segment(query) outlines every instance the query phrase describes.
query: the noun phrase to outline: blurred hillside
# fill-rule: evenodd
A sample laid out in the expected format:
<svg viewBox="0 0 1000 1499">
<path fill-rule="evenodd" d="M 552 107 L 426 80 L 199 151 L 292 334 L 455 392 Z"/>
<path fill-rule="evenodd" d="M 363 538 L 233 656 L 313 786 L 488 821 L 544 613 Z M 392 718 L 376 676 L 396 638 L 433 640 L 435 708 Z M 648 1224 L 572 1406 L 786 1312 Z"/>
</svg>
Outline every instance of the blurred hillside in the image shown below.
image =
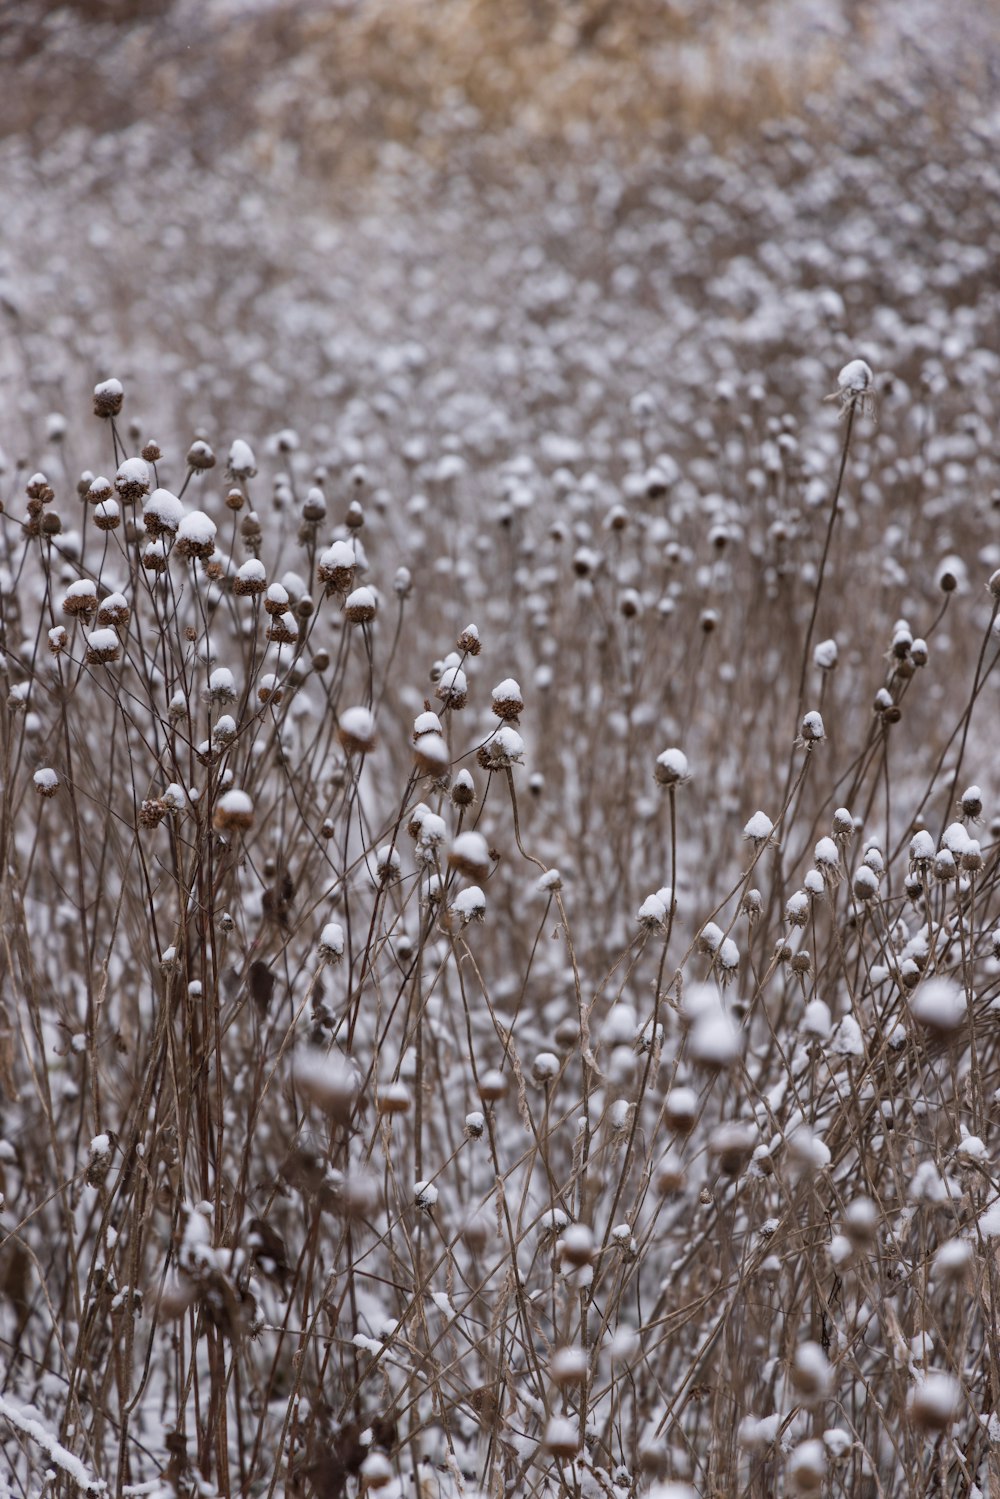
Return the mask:
<svg viewBox="0 0 1000 1499">
<path fill-rule="evenodd" d="M 351 180 L 355 168 L 384 159 L 387 146 L 417 147 L 440 162 L 459 138 L 497 141 L 515 150 L 623 143 L 639 148 L 696 129 L 717 138 L 783 114 L 813 112 L 824 97 L 852 94 L 871 82 L 892 90 L 904 79 L 919 82 L 943 120 L 971 96 L 987 101 L 995 70 L 1000 9 L 994 0 L 982 4 L 884 0 L 756 0 L 752 5 L 735 0 L 558 0 L 351 0 L 242 3 L 238 0 L 79 0 L 63 6 L 18 2 L 6 7 L 0 37 L 7 81 L 0 104 L 0 132 L 26 132 L 37 147 L 51 146 L 70 127 L 113 132 L 152 117 L 168 152 L 181 134 L 204 161 L 253 139 L 266 159 L 279 144 L 292 147 L 296 167 Z"/>
</svg>

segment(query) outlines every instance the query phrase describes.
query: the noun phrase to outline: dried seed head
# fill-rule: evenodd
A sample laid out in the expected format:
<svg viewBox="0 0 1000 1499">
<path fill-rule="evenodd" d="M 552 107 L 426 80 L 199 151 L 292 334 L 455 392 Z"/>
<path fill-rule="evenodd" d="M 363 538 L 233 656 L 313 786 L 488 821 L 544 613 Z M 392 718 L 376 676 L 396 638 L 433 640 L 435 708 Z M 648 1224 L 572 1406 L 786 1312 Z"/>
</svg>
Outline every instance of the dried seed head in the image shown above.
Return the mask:
<svg viewBox="0 0 1000 1499">
<path fill-rule="evenodd" d="M 824 671 L 832 671 L 837 667 L 839 655 L 837 643 L 832 638 L 816 644 L 813 653 L 813 662 L 816 667 Z"/>
<path fill-rule="evenodd" d="M 124 392 L 121 383 L 113 378 L 99 383 L 94 387 L 93 396 L 93 408 L 95 416 L 106 419 L 116 417 L 121 411 L 123 403 Z"/>
<path fill-rule="evenodd" d="M 245 481 L 256 476 L 257 472 L 256 460 L 252 449 L 248 443 L 242 439 L 236 438 L 230 448 L 227 463 L 227 473 L 233 480 Z M 190 452 L 187 458 L 190 465 Z"/>
<path fill-rule="evenodd" d="M 565 1461 L 571 1460 L 580 1452 L 580 1439 L 579 1424 L 564 1417 L 553 1417 L 547 1423 L 543 1439 L 543 1449 L 553 1457 Z"/>
<path fill-rule="evenodd" d="M 800 727 L 800 741 L 807 749 L 826 739 L 826 732 L 821 714 L 814 710 L 805 714 Z"/>
<path fill-rule="evenodd" d="M 114 483 L 115 490 L 123 503 L 137 503 L 150 493 L 149 468 L 142 458 L 136 457 L 127 459 L 118 467 Z"/>
<path fill-rule="evenodd" d="M 723 1174 L 732 1177 L 739 1176 L 749 1163 L 758 1140 L 758 1133 L 751 1125 L 737 1122 L 732 1122 L 717 1126 L 708 1138 L 708 1155 L 717 1162 L 718 1168 Z"/>
<path fill-rule="evenodd" d="M 473 779 L 469 771 L 462 769 L 456 775 L 452 783 L 450 794 L 452 804 L 460 808 L 465 808 L 473 805 L 476 799 L 475 786 Z"/>
<path fill-rule="evenodd" d="M 964 1401 L 961 1387 L 954 1377 L 946 1373 L 933 1371 L 917 1378 L 907 1400 L 907 1412 L 914 1425 L 927 1433 L 942 1433 L 960 1416 Z"/>
<path fill-rule="evenodd" d="M 458 650 L 461 654 L 476 657 L 481 653 L 481 643 L 479 631 L 475 624 L 470 623 L 462 631 L 457 638 L 456 645 Z"/>
<path fill-rule="evenodd" d="M 825 399 L 840 401 L 841 416 L 845 416 L 856 407 L 866 416 L 874 417 L 876 412 L 876 394 L 875 379 L 871 368 L 863 359 L 854 359 L 841 369 L 838 376 L 838 390 Z"/>
<path fill-rule="evenodd" d="M 69 585 L 62 604 L 64 614 L 87 621 L 93 617 L 97 610 L 98 603 L 97 598 L 96 585 L 91 579 L 81 579 Z"/>
<path fill-rule="evenodd" d="M 271 622 L 266 632 L 267 641 L 278 644 L 293 644 L 298 640 L 299 634 L 298 624 L 294 614 L 290 611 L 286 611 L 271 618 Z"/>
<path fill-rule="evenodd" d="M 67 632 L 64 626 L 60 625 L 49 629 L 47 637 L 49 649 L 54 656 L 58 656 L 65 648 L 68 640 Z"/>
<path fill-rule="evenodd" d="M 517 721 L 524 708 L 524 704 L 519 685 L 513 678 L 507 678 L 495 687 L 492 694 L 492 711 L 496 717 L 504 721 Z"/>
<path fill-rule="evenodd" d="M 787 1461 L 787 1473 L 792 1492 L 805 1495 L 819 1494 L 822 1490 L 827 1474 L 827 1460 L 825 1447 L 821 1440 L 805 1440 L 794 1447 Z"/>
<path fill-rule="evenodd" d="M 840 847 L 844 847 L 853 838 L 855 831 L 854 817 L 847 808 L 841 807 L 834 812 L 832 823 L 832 833 L 835 841 Z"/>
<path fill-rule="evenodd" d="M 116 500 L 109 499 L 99 503 L 94 510 L 94 522 L 97 529 L 103 531 L 111 531 L 117 529 L 121 523 L 121 515 L 119 506 Z"/>
<path fill-rule="evenodd" d="M 57 772 L 50 768 L 42 768 L 33 773 L 33 784 L 38 795 L 44 799 L 52 798 L 57 794 L 60 782 Z"/>
<path fill-rule="evenodd" d="M 879 1209 L 873 1200 L 865 1196 L 861 1196 L 852 1200 L 847 1206 L 844 1213 L 844 1232 L 856 1248 L 868 1247 L 876 1241 L 878 1232 L 879 1218 Z"/>
<path fill-rule="evenodd" d="M 154 464 L 160 460 L 163 456 L 161 447 L 155 440 L 149 439 L 143 446 L 140 451 L 140 455 L 148 464 Z"/>
<path fill-rule="evenodd" d="M 550 1082 L 558 1075 L 560 1064 L 558 1057 L 553 1052 L 543 1051 L 535 1055 L 532 1064 L 532 1077 L 539 1083 L 546 1084 Z"/>
<path fill-rule="evenodd" d="M 337 733 L 339 741 L 347 754 L 362 754 L 370 752 L 374 748 L 377 741 L 374 716 L 368 708 L 359 706 L 346 709 L 340 716 Z"/>
<path fill-rule="evenodd" d="M 231 789 L 223 794 L 218 800 L 213 820 L 215 830 L 223 832 L 246 831 L 254 825 L 254 809 L 252 800 L 246 792 L 239 789 Z"/>
<path fill-rule="evenodd" d="M 480 1075 L 478 1091 L 482 1101 L 486 1103 L 495 1102 L 504 1097 L 508 1090 L 508 1078 L 501 1070 L 495 1068 L 487 1070 Z"/>
<path fill-rule="evenodd" d="M 572 1223 L 566 1229 L 557 1246 L 557 1254 L 562 1265 L 579 1268 L 593 1264 L 597 1254 L 597 1247 L 593 1231 L 590 1227 L 582 1223 Z"/>
<path fill-rule="evenodd" d="M 419 775 L 446 776 L 451 762 L 450 752 L 447 744 L 442 735 L 434 733 L 425 733 L 418 738 L 414 750 L 414 764 Z"/>
<path fill-rule="evenodd" d="M 197 439 L 191 445 L 186 456 L 186 460 L 188 467 L 197 472 L 206 472 L 216 465 L 216 457 L 210 446 L 205 440 Z"/>
<path fill-rule="evenodd" d="M 147 535 L 151 538 L 167 535 L 171 536 L 176 533 L 184 514 L 184 508 L 178 497 L 168 490 L 161 487 L 154 490 L 148 497 L 143 506 L 142 518 Z"/>
<path fill-rule="evenodd" d="M 339 1123 L 347 1123 L 352 1116 L 359 1089 L 358 1077 L 351 1063 L 337 1051 L 327 1053 L 313 1052 L 301 1052 L 294 1059 L 292 1073 L 295 1086 L 307 1099 Z"/>
<path fill-rule="evenodd" d="M 167 814 L 168 808 L 162 800 L 157 799 L 144 799 L 141 804 L 139 814 L 139 828 L 150 830 L 156 828 Z"/>
<path fill-rule="evenodd" d="M 444 665 L 437 680 L 435 695 L 452 710 L 459 711 L 465 707 L 467 702 L 467 679 L 463 669 L 456 663 Z"/>
<path fill-rule="evenodd" d="M 175 549 L 180 556 L 188 560 L 207 559 L 211 557 L 215 549 L 216 525 L 207 515 L 200 511 L 193 511 L 183 516 L 177 528 Z"/>
<path fill-rule="evenodd" d="M 492 865 L 488 843 L 483 835 L 475 831 L 466 831 L 456 837 L 449 852 L 448 859 L 448 866 L 460 874 L 476 880 L 485 879 L 489 875 Z"/>
<path fill-rule="evenodd" d="M 682 785 L 692 778 L 687 758 L 679 748 L 668 748 L 657 757 L 654 773 L 654 778 L 658 784 L 670 787 Z"/>
<path fill-rule="evenodd" d="M 793 893 L 786 903 L 784 914 L 786 923 L 790 928 L 798 928 L 805 927 L 808 922 L 811 908 L 811 904 L 807 893 L 803 889 Z"/>
<path fill-rule="evenodd" d="M 512 765 L 522 763 L 524 751 L 524 743 L 517 731 L 505 723 L 488 741 L 482 745 L 477 753 L 477 761 L 481 767 L 491 772 L 509 769 Z"/>
<path fill-rule="evenodd" d="M 238 596 L 257 597 L 267 589 L 266 572 L 263 564 L 258 559 L 250 558 L 239 567 L 233 583 L 233 592 Z"/>
<path fill-rule="evenodd" d="M 29 499 L 35 501 L 41 505 L 51 502 L 54 498 L 54 492 L 47 480 L 45 474 L 37 473 L 31 477 L 26 487 L 26 493 Z"/>
<path fill-rule="evenodd" d="M 954 980 L 944 976 L 932 976 L 922 980 L 913 991 L 908 1002 L 912 1016 L 920 1025 L 940 1035 L 945 1035 L 956 1030 L 966 1023 L 968 1005 L 965 990 Z"/>
<path fill-rule="evenodd" d="M 817 1342 L 805 1341 L 796 1350 L 791 1369 L 791 1383 L 805 1402 L 810 1404 L 825 1398 L 831 1387 L 832 1377 L 830 1365 L 822 1347 Z"/>
<path fill-rule="evenodd" d="M 109 628 L 102 628 L 88 634 L 85 660 L 87 664 L 110 664 L 120 657 L 120 643 L 116 632 Z"/>
<path fill-rule="evenodd" d="M 398 1080 L 388 1082 L 378 1091 L 376 1103 L 378 1112 L 383 1115 L 397 1115 L 407 1113 L 412 1106 L 412 1097 L 409 1089 L 404 1082 Z"/>
<path fill-rule="evenodd" d="M 680 1086 L 670 1089 L 665 1098 L 663 1107 L 664 1119 L 668 1127 L 678 1135 L 685 1136 L 691 1132 L 697 1120 L 699 1111 L 697 1094 L 692 1088 Z"/>
<path fill-rule="evenodd" d="M 967 788 L 962 794 L 959 801 L 959 808 L 961 816 L 972 821 L 977 821 L 981 818 L 983 810 L 982 792 L 978 786 L 974 785 Z"/>
<path fill-rule="evenodd" d="M 130 606 L 122 593 L 115 592 L 106 596 L 99 606 L 96 622 L 99 627 L 108 626 L 123 628 L 128 625 L 131 614 Z"/>
<path fill-rule="evenodd" d="M 327 593 L 348 593 L 352 587 L 357 565 L 357 558 L 353 547 L 348 541 L 336 540 L 321 554 L 317 568 L 317 577 L 325 584 Z"/>
<path fill-rule="evenodd" d="M 346 599 L 343 608 L 344 617 L 350 624 L 363 624 L 371 622 L 375 618 L 377 611 L 376 595 L 371 588 L 364 586 L 354 590 Z"/>
</svg>

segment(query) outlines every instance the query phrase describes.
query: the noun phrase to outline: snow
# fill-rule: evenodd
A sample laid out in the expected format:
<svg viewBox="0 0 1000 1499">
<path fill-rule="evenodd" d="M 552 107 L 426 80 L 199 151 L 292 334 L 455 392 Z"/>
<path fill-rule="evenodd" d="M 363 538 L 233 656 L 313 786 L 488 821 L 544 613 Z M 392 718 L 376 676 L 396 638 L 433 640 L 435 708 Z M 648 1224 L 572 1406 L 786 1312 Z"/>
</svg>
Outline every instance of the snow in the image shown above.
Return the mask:
<svg viewBox="0 0 1000 1499">
<path fill-rule="evenodd" d="M 853 393 L 859 393 L 869 390 L 874 382 L 874 376 L 871 368 L 863 359 L 853 359 L 840 370 L 837 378 L 838 390 Z"/>
<path fill-rule="evenodd" d="M 40 789 L 54 790 L 58 788 L 59 780 L 57 772 L 50 768 L 41 768 L 33 773 L 33 782 Z"/>
<path fill-rule="evenodd" d="M 414 738 L 418 738 L 423 735 L 434 734 L 441 735 L 442 725 L 440 719 L 436 713 L 428 709 L 417 715 L 414 721 L 413 732 Z"/>
<path fill-rule="evenodd" d="M 741 1049 L 741 1036 L 713 986 L 698 984 L 689 986 L 684 995 L 684 1007 L 692 1022 L 687 1045 L 689 1053 L 693 1060 L 709 1067 L 727 1067 L 738 1059 Z"/>
<path fill-rule="evenodd" d="M 488 844 L 484 836 L 476 831 L 470 830 L 461 833 L 454 839 L 449 856 L 449 862 L 456 864 L 464 864 L 474 868 L 480 868 L 488 872 L 491 863 Z"/>
<path fill-rule="evenodd" d="M 330 571 L 337 570 L 353 570 L 356 566 L 357 560 L 353 546 L 347 541 L 338 539 L 322 552 L 319 559 L 319 563 L 322 568 Z"/>
<path fill-rule="evenodd" d="M 743 838 L 757 842 L 763 842 L 770 838 L 774 828 L 773 822 L 763 811 L 758 810 L 750 818 L 744 826 L 743 833 Z"/>
<path fill-rule="evenodd" d="M 343 927 L 339 922 L 329 922 L 323 926 L 320 938 L 320 951 L 325 956 L 342 957 L 345 950 L 345 935 Z"/>
<path fill-rule="evenodd" d="M 665 750 L 658 755 L 656 760 L 657 778 L 662 784 L 669 785 L 682 784 L 691 778 L 691 772 L 687 756 L 678 748 L 672 747 Z"/>
<path fill-rule="evenodd" d="M 224 667 L 217 667 L 209 674 L 208 691 L 212 699 L 217 702 L 232 701 L 236 698 L 235 681 L 232 671 Z"/>
<path fill-rule="evenodd" d="M 747 1416 L 742 1419 L 737 1430 L 737 1440 L 742 1447 L 751 1452 L 763 1452 L 772 1447 L 776 1440 L 781 1423 L 780 1413 L 774 1413 L 766 1417 Z"/>
<path fill-rule="evenodd" d="M 0 1415 L 42 1449 L 51 1463 L 84 1494 L 97 1495 L 107 1492 L 106 1482 L 91 1475 L 81 1460 L 60 1443 L 48 1430 L 31 1406 L 21 1407 L 6 1395 L 0 1394 Z"/>
<path fill-rule="evenodd" d="M 96 600 L 97 594 L 96 584 L 91 579 L 81 579 L 73 582 L 67 587 L 66 594 L 67 598 L 80 599 L 92 599 Z"/>
<path fill-rule="evenodd" d="M 375 737 L 375 719 L 371 710 L 363 706 L 354 706 L 346 709 L 340 716 L 340 728 L 343 734 L 360 743 L 368 742 Z"/>
<path fill-rule="evenodd" d="M 933 861 L 936 851 L 933 838 L 927 830 L 919 830 L 910 841 L 909 850 L 910 859 L 914 862 Z"/>
<path fill-rule="evenodd" d="M 461 696 L 467 692 L 468 685 L 465 671 L 459 665 L 452 665 L 445 668 L 441 673 L 437 686 L 437 696 L 446 701 L 451 697 Z"/>
<path fill-rule="evenodd" d="M 102 628 L 88 633 L 87 638 L 88 647 L 92 650 L 101 654 L 110 653 L 117 654 L 119 649 L 119 640 L 116 631 L 111 628 Z"/>
<path fill-rule="evenodd" d="M 248 793 L 239 789 L 234 789 L 224 793 L 220 799 L 218 805 L 221 810 L 229 814 L 248 815 L 253 812 L 253 802 Z"/>
<path fill-rule="evenodd" d="M 477 886 L 471 886 L 464 889 L 457 894 L 452 902 L 451 909 L 464 923 L 483 919 L 486 909 L 486 898 L 482 890 Z"/>
<path fill-rule="evenodd" d="M 243 479 L 254 477 L 257 471 L 256 461 L 252 448 L 245 440 L 237 438 L 232 442 L 229 452 L 227 466 L 230 473 L 234 478 Z"/>
<path fill-rule="evenodd" d="M 980 1216 L 977 1225 L 979 1231 L 982 1236 L 987 1238 L 1000 1237 L 1000 1201 L 997 1201 Z"/>
<path fill-rule="evenodd" d="M 376 595 L 369 586 L 361 586 L 350 593 L 346 599 L 343 607 L 345 612 L 352 610 L 374 611 L 377 607 Z"/>
<path fill-rule="evenodd" d="M 241 581 L 260 583 L 266 582 L 266 571 L 264 565 L 259 559 L 251 558 L 241 564 L 238 569 L 237 576 Z"/>
<path fill-rule="evenodd" d="M 815 665 L 822 670 L 832 670 L 838 663 L 838 649 L 837 642 L 831 638 L 817 644 L 813 651 L 813 660 Z"/>
<path fill-rule="evenodd" d="M 654 927 L 662 926 L 667 916 L 667 907 L 657 894 L 652 894 L 644 900 L 637 913 L 637 920 L 640 925 Z"/>
<path fill-rule="evenodd" d="M 821 714 L 814 710 L 806 713 L 803 718 L 800 731 L 803 742 L 807 744 L 821 742 L 826 736 L 825 726 Z"/>
<path fill-rule="evenodd" d="M 953 1376 L 943 1372 L 933 1371 L 916 1379 L 908 1399 L 908 1406 L 911 1413 L 935 1428 L 944 1427 L 956 1419 L 964 1403 L 961 1387 Z"/>
<path fill-rule="evenodd" d="M 803 1017 L 803 1028 L 805 1032 L 824 1040 L 829 1038 L 832 1027 L 832 1021 L 830 1009 L 826 1002 L 817 998 L 807 1004 Z"/>
<path fill-rule="evenodd" d="M 146 488 L 149 483 L 149 469 L 145 461 L 139 457 L 132 457 L 123 461 L 119 467 L 116 474 L 115 487 L 120 490 L 132 485 L 136 485 Z"/>
<path fill-rule="evenodd" d="M 216 524 L 203 512 L 195 510 L 184 515 L 180 521 L 177 530 L 177 541 L 185 541 L 200 546 L 206 546 L 214 542 L 217 532 Z"/>
<path fill-rule="evenodd" d="M 946 977 L 933 976 L 923 980 L 909 997 L 909 1008 L 915 1020 L 932 1029 L 940 1031 L 950 1031 L 962 1024 L 967 1014 L 967 999 L 964 989 L 955 981 Z"/>
</svg>

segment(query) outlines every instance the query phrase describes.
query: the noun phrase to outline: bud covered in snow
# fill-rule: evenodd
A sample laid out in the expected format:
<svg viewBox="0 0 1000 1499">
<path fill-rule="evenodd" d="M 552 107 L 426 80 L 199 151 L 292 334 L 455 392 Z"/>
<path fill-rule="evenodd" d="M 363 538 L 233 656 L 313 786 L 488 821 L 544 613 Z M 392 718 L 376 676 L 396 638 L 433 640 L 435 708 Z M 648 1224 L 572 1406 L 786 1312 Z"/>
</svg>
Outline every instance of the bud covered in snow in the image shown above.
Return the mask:
<svg viewBox="0 0 1000 1499">
<path fill-rule="evenodd" d="M 961 1413 L 963 1402 L 962 1390 L 957 1380 L 948 1373 L 933 1371 L 917 1378 L 907 1400 L 907 1412 L 914 1425 L 928 1433 L 940 1433 L 946 1431 Z"/>
<path fill-rule="evenodd" d="M 213 823 L 215 829 L 222 832 L 245 831 L 253 827 L 254 811 L 252 799 L 246 792 L 239 789 L 230 789 L 220 797 L 216 807 Z"/>
<path fill-rule="evenodd" d="M 374 716 L 369 708 L 357 706 L 345 710 L 340 716 L 337 733 L 341 745 L 348 754 L 362 754 L 370 752 L 374 748 L 377 741 Z"/>
<path fill-rule="evenodd" d="M 492 865 L 488 843 L 483 835 L 475 831 L 467 831 L 458 835 L 454 841 L 448 855 L 448 866 L 458 873 L 473 879 L 484 879 L 489 875 Z"/>
<path fill-rule="evenodd" d="M 691 779 L 691 772 L 687 758 L 680 749 L 672 747 L 664 751 L 657 757 L 654 773 L 654 778 L 658 784 L 671 787 L 683 784 Z"/>
</svg>

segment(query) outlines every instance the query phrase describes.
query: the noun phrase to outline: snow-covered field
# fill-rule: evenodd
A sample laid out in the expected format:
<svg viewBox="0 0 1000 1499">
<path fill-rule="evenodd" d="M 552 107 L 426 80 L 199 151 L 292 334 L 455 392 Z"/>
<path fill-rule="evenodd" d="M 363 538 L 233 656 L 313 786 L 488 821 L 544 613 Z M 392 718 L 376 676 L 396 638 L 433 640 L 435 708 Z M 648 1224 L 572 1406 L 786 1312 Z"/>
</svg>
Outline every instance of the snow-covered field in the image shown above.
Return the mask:
<svg viewBox="0 0 1000 1499">
<path fill-rule="evenodd" d="M 481 0 L 311 5 L 13 4 L 0 30 L 0 650 L 0 1493 L 507 1496 L 1000 1495 L 996 1239 L 1000 1237 L 1000 800 L 997 612 L 1000 607 L 1000 7 L 991 3 L 496 4 Z"/>
</svg>

